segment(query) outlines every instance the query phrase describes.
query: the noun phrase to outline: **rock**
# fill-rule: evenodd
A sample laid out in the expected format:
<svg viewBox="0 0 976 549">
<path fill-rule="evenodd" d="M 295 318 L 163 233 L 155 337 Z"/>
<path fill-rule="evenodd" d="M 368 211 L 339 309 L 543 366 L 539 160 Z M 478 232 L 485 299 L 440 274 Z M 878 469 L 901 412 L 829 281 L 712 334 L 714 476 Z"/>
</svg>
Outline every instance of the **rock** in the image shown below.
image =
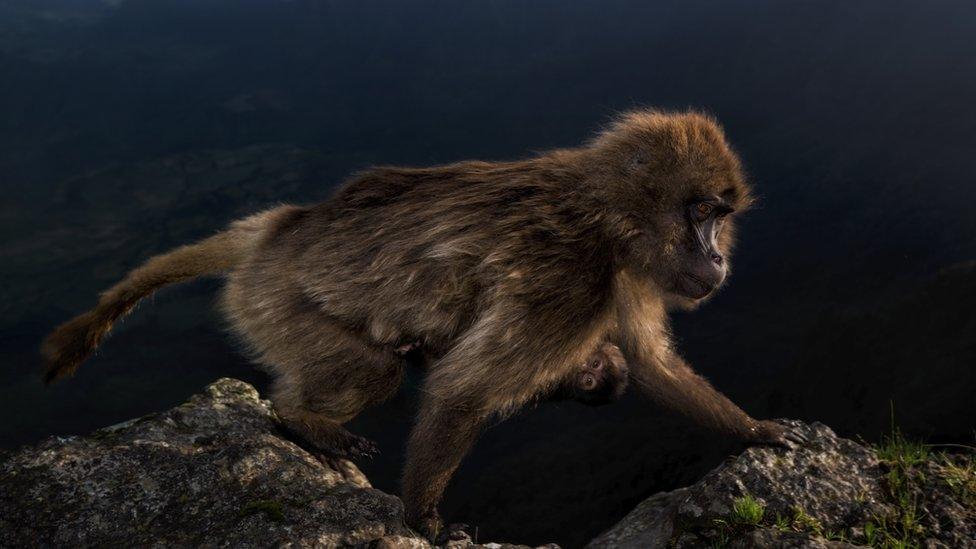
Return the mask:
<svg viewBox="0 0 976 549">
<path fill-rule="evenodd" d="M 279 432 L 271 403 L 260 399 L 256 390 L 244 382 L 224 378 L 173 409 L 99 430 L 86 437 L 53 437 L 36 446 L 0 455 L 0 547 L 41 546 L 138 546 L 329 547 L 352 546 L 393 549 L 431 549 L 431 544 L 404 525 L 402 501 L 371 487 L 367 477 L 350 461 L 317 458 Z M 649 497 L 614 527 L 591 542 L 588 547 L 733 547 L 840 548 L 906 535 L 916 547 L 976 547 L 976 462 L 971 455 L 911 454 L 881 460 L 874 449 L 837 436 L 826 425 L 792 422 L 811 442 L 795 450 L 754 447 L 710 472 L 694 485 Z M 458 539 L 444 544 L 441 549 L 514 549 L 521 546 Z"/>
<path fill-rule="evenodd" d="M 592 541 L 587 547 L 651 548 L 712 546 L 774 548 L 838 548 L 869 544 L 887 535 L 900 538 L 906 531 L 917 544 L 929 547 L 976 547 L 976 511 L 972 504 L 976 498 L 976 461 L 970 456 L 931 456 L 916 463 L 910 460 L 894 463 L 881 461 L 874 449 L 840 437 L 824 425 L 789 421 L 809 438 L 810 443 L 794 450 L 754 446 L 709 473 L 695 485 L 649 497 L 611 529 Z M 946 463 L 956 463 L 956 490 L 952 486 Z M 893 487 L 892 470 L 906 480 Z M 753 502 L 751 519 L 746 506 Z M 958 489 L 958 484 L 967 482 L 968 488 Z M 896 494 L 908 494 L 908 498 L 899 498 Z"/>
<path fill-rule="evenodd" d="M 401 500 L 375 489 L 353 463 L 343 460 L 319 460 L 279 433 L 270 403 L 260 399 L 256 390 L 244 382 L 224 378 L 208 386 L 205 392 L 170 410 L 96 431 L 87 437 L 56 437 L 0 458 L 0 546 L 210 546 L 263 547 L 285 545 L 301 547 L 367 546 L 393 548 L 430 548 L 429 543 L 404 525 Z M 515 547 L 464 542 L 453 547 Z"/>
</svg>

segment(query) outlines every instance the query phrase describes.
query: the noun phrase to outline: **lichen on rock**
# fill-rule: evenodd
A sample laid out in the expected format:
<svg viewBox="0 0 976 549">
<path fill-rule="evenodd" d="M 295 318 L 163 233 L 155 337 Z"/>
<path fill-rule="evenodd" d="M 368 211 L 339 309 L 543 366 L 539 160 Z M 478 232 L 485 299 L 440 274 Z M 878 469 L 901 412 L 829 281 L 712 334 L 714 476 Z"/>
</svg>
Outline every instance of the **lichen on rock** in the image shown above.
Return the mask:
<svg viewBox="0 0 976 549">
<path fill-rule="evenodd" d="M 41 546 L 209 546 L 264 547 L 285 545 L 301 547 L 363 546 L 429 548 L 430 544 L 403 524 L 403 505 L 398 498 L 375 489 L 353 463 L 345 460 L 319 460 L 280 433 L 270 404 L 251 385 L 225 377 L 173 409 L 99 430 L 86 437 L 52 437 L 36 446 L 6 455 L 0 465 L 0 547 Z"/>
<path fill-rule="evenodd" d="M 273 409 L 251 385 L 232 379 L 221 379 L 176 408 L 102 429 L 84 437 L 53 437 L 35 446 L 0 454 L 0 547 L 43 546 L 66 547 L 108 546 L 361 547 L 396 549 L 430 549 L 432 544 L 404 525 L 402 501 L 376 489 L 353 463 L 345 460 L 317 458 L 281 433 Z M 919 446 L 899 459 L 899 441 L 885 452 L 839 437 L 825 425 L 794 423 L 810 442 L 793 450 L 754 446 L 713 470 L 694 485 L 649 497 L 614 527 L 591 542 L 588 547 L 739 547 L 838 548 L 856 545 L 895 546 L 893 536 L 910 536 L 907 546 L 976 548 L 976 463 L 971 455 L 934 455 Z M 441 549 L 514 549 L 521 546 L 491 543 L 480 545 L 464 538 L 446 542 Z"/>
</svg>

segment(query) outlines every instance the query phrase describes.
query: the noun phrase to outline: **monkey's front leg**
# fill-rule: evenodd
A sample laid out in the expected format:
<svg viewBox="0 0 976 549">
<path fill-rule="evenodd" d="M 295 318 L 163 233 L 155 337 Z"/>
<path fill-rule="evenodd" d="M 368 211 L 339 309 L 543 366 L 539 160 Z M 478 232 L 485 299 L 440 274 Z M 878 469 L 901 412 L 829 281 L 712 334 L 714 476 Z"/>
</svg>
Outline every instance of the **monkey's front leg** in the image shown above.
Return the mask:
<svg viewBox="0 0 976 549">
<path fill-rule="evenodd" d="M 788 447 L 806 442 L 804 435 L 774 421 L 754 419 L 692 370 L 683 359 L 672 352 L 666 356 L 647 358 L 632 369 L 635 381 L 642 392 L 669 408 L 676 410 L 706 426 L 750 443 L 765 444 Z"/>
<path fill-rule="evenodd" d="M 486 418 L 483 413 L 470 411 L 432 396 L 426 396 L 422 405 L 418 420 L 410 436 L 408 444 L 402 491 L 407 523 L 433 541 L 442 530 L 443 524 L 437 508 L 448 483 L 464 456 L 474 443 Z"/>
</svg>

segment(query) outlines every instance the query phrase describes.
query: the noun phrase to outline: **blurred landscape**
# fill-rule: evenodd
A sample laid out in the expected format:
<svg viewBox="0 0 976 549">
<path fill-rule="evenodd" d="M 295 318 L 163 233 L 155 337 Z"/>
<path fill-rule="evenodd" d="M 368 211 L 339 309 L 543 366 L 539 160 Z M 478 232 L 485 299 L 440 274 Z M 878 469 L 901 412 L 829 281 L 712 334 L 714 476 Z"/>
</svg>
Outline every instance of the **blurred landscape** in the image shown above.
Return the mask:
<svg viewBox="0 0 976 549">
<path fill-rule="evenodd" d="M 675 315 L 675 334 L 688 361 L 753 415 L 823 421 L 843 435 L 876 440 L 894 418 L 907 434 L 936 443 L 973 443 L 976 425 L 976 100 L 976 8 L 965 2 L 650 2 L 628 1 L 355 2 L 291 0 L 0 0 L 0 402 L 0 448 L 13 448 L 48 436 L 78 433 L 175 405 L 219 376 L 238 377 L 266 389 L 268 380 L 237 352 L 213 306 L 218 281 L 202 281 L 164 290 L 137 310 L 74 379 L 47 389 L 40 385 L 36 347 L 49 328 L 92 305 L 100 291 L 155 253 L 212 233 L 237 218 L 276 203 L 321 201 L 350 172 L 375 164 L 431 165 L 465 158 L 504 159 L 580 143 L 618 111 L 637 106 L 704 109 L 720 119 L 744 160 L 761 202 L 744 219 L 731 285 L 699 312 Z M 456 476 L 443 507 L 448 519 L 477 525 L 483 538 L 576 547 L 608 527 L 649 494 L 692 482 L 738 448 L 630 396 L 614 406 L 592 409 L 570 403 L 541 405 L 489 430 Z M 396 492 L 403 445 L 412 421 L 420 375 L 414 372 L 397 398 L 357 418 L 351 429 L 377 440 L 384 453 L 361 467 L 379 489 Z"/>
</svg>

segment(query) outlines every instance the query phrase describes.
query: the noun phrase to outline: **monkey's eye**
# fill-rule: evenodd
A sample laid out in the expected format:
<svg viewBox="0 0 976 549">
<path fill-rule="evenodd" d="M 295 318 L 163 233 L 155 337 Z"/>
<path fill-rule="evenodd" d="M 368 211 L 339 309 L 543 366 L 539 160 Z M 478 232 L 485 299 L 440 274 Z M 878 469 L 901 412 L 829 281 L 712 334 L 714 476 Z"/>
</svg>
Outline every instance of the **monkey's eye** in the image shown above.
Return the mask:
<svg viewBox="0 0 976 549">
<path fill-rule="evenodd" d="M 714 208 L 711 204 L 704 202 L 699 202 L 693 205 L 693 211 L 696 217 L 701 220 L 707 219 L 713 212 Z"/>
<path fill-rule="evenodd" d="M 580 381 L 581 387 L 585 390 L 592 390 L 596 388 L 597 382 L 596 377 L 588 373 L 581 376 Z"/>
</svg>

